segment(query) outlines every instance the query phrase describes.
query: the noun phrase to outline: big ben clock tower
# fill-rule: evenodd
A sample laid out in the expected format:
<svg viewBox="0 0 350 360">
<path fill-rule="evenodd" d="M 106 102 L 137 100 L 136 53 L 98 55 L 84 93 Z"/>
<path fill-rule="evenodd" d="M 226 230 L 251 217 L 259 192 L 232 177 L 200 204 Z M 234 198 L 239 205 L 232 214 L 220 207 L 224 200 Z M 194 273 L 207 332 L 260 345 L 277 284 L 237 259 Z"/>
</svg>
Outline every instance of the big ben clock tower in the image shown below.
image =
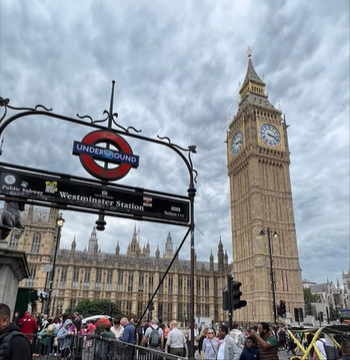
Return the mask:
<svg viewBox="0 0 350 360">
<path fill-rule="evenodd" d="M 247 300 L 247 306 L 234 312 L 234 320 L 239 321 L 248 321 L 252 322 L 265 321 L 273 323 L 275 319 L 279 320 L 278 310 L 274 311 L 274 303 L 277 307 L 282 299 L 286 302 L 286 311 L 294 318 L 294 308 L 304 308 L 303 292 L 296 237 L 289 169 L 290 160 L 287 136 L 287 127 L 281 112 L 269 103 L 265 83 L 258 76 L 253 66 L 250 49 L 248 49 L 248 67 L 245 79 L 240 89 L 238 110 L 227 131 L 227 151 L 228 173 L 230 184 L 230 198 L 233 260 L 233 277 L 242 283 L 243 299 Z"/>
</svg>

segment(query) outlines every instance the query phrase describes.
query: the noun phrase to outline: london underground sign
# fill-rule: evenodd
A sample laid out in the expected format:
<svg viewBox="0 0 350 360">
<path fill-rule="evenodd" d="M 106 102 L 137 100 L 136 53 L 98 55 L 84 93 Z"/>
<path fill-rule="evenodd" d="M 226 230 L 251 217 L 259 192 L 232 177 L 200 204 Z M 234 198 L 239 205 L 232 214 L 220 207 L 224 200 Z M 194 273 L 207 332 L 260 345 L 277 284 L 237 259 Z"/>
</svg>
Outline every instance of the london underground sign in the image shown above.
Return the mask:
<svg viewBox="0 0 350 360">
<path fill-rule="evenodd" d="M 133 154 L 131 147 L 122 137 L 110 131 L 103 131 L 99 130 L 90 133 L 85 136 L 81 142 L 74 141 L 73 148 L 73 154 L 78 155 L 83 166 L 88 173 L 97 178 L 109 181 L 120 179 L 127 175 L 131 168 L 137 168 L 139 164 L 139 157 Z M 113 163 L 118 166 L 115 168 L 103 167 L 96 162 L 98 160 L 107 163 Z M 96 145 L 100 143 L 106 143 L 108 147 L 101 147 Z M 108 148 L 112 144 L 118 151 Z"/>
</svg>

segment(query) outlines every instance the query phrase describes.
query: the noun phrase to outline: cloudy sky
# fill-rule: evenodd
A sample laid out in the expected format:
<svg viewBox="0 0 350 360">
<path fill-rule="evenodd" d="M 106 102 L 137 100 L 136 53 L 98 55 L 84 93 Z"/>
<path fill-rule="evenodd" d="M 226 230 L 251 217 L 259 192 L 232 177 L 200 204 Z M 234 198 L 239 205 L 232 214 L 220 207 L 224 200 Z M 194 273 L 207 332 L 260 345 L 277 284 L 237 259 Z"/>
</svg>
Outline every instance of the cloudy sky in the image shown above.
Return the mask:
<svg viewBox="0 0 350 360">
<path fill-rule="evenodd" d="M 34 106 L 39 103 L 52 108 L 57 113 L 72 117 L 77 113 L 100 119 L 109 105 L 111 81 L 115 80 L 115 111 L 119 113 L 118 123 L 123 126 L 132 126 L 142 130 L 142 135 L 154 138 L 158 135 L 170 137 L 173 142 L 184 147 L 195 144 L 194 166 L 199 174 L 197 183 L 195 248 L 198 260 L 208 260 L 211 249 L 216 259 L 219 236 L 231 259 L 231 245 L 228 180 L 226 166 L 225 134 L 229 117 L 237 112 L 239 83 L 243 82 L 247 67 L 247 47 L 252 48 L 252 58 L 256 71 L 266 81 L 270 102 L 276 106 L 279 100 L 288 124 L 293 196 L 302 277 L 318 282 L 341 279 L 342 270 L 348 271 L 349 263 L 349 0 L 328 1 L 324 0 L 228 0 L 146 1 L 40 0 L 24 1 L 0 0 L 0 96 L 10 99 L 13 106 Z M 2 161 L 89 177 L 76 156 L 71 155 L 73 140 L 80 141 L 91 129 L 45 117 L 27 117 L 16 121 L 5 130 Z M 119 183 L 186 195 L 188 174 L 182 162 L 168 150 L 127 139 L 140 160 L 139 169 L 132 171 Z M 124 253 L 135 226 L 140 230 L 140 244 L 150 243 L 153 254 L 158 244 L 162 254 L 168 231 L 172 233 L 174 244 L 178 246 L 185 233 L 185 228 L 108 217 L 106 230 L 98 234 L 101 250 L 113 252 L 118 240 Z M 68 249 L 75 233 L 78 249 L 84 249 L 97 216 L 64 211 L 63 243 Z M 189 240 L 180 252 L 180 258 L 189 259 Z"/>
</svg>

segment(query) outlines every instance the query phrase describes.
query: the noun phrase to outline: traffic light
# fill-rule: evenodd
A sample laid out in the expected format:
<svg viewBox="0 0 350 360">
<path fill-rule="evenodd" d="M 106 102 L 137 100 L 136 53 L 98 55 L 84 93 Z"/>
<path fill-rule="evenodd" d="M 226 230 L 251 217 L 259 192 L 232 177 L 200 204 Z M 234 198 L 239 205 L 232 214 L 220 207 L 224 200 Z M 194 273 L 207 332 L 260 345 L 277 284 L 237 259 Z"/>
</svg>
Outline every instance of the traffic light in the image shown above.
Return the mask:
<svg viewBox="0 0 350 360">
<path fill-rule="evenodd" d="M 320 313 L 319 311 L 319 319 L 322 323 L 324 321 L 323 314 L 322 310 Z"/>
<path fill-rule="evenodd" d="M 300 322 L 303 322 L 304 320 L 303 313 L 303 309 L 301 308 L 299 308 L 299 318 Z"/>
<path fill-rule="evenodd" d="M 230 310 L 229 298 L 229 294 L 227 290 L 226 290 L 222 292 L 223 299 L 222 300 L 222 306 L 223 310 Z"/>
<path fill-rule="evenodd" d="M 240 287 L 242 284 L 241 282 L 237 281 L 232 281 L 230 285 L 231 287 L 232 302 L 231 300 L 232 308 L 232 310 L 241 309 L 239 308 L 244 307 L 248 304 L 247 303 L 245 300 L 241 300 L 240 298 L 242 294 L 241 290 L 240 292 Z"/>
<path fill-rule="evenodd" d="M 296 322 L 299 322 L 300 321 L 299 316 L 299 309 L 298 308 L 294 308 L 294 317 Z"/>
<path fill-rule="evenodd" d="M 280 316 L 284 318 L 286 317 L 286 304 L 285 300 L 280 300 L 280 307 L 279 305 L 280 311 Z"/>
</svg>

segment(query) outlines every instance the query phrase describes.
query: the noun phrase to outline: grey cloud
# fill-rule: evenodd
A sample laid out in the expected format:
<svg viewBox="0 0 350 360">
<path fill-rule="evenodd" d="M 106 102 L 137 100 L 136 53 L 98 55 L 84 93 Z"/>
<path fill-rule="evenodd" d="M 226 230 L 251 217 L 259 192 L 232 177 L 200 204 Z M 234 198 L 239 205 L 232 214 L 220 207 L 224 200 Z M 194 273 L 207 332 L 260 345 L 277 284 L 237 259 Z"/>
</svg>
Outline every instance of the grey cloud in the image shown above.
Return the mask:
<svg viewBox="0 0 350 360">
<path fill-rule="evenodd" d="M 349 267 L 349 260 L 344 258 L 344 249 L 349 246 L 349 128 L 348 124 L 349 100 L 348 1 L 340 0 L 336 4 L 314 0 L 308 2 L 287 0 L 277 4 L 266 1 L 231 2 L 191 1 L 185 3 L 132 1 L 127 3 L 84 1 L 52 3 L 48 4 L 38 1 L 15 3 L 9 0 L 2 0 L 0 18 L 0 96 L 10 98 L 13 105 L 31 106 L 41 103 L 64 115 L 88 114 L 98 119 L 109 105 L 111 80 L 116 80 L 115 107 L 120 125 L 142 129 L 142 136 L 167 136 L 179 146 L 197 145 L 197 153 L 193 157 L 194 166 L 199 173 L 195 203 L 197 229 L 195 235 L 197 259 L 207 260 L 211 249 L 216 258 L 219 235 L 231 259 L 231 234 L 225 136 L 228 114 L 234 115 L 237 109 L 238 84 L 243 82 L 247 65 L 246 50 L 249 45 L 253 51 L 253 63 L 260 77 L 265 76 L 270 102 L 276 104 L 280 100 L 289 125 L 289 142 L 291 154 L 291 176 L 300 261 L 304 277 L 321 282 L 339 277 L 341 269 Z M 10 125 L 5 133 L 3 161 L 13 161 L 13 150 L 19 151 L 19 163 L 89 177 L 76 157 L 71 155 L 72 141 L 81 139 L 91 129 L 75 127 L 71 124 L 41 118 L 28 121 L 23 119 Z M 127 139 L 141 159 L 140 168 L 132 171 L 119 183 L 187 194 L 188 180 L 185 167 L 167 151 Z M 65 246 L 69 247 L 75 232 L 80 250 L 86 245 L 96 217 L 88 214 L 65 213 L 66 222 L 62 234 Z M 103 251 L 113 251 L 118 238 L 124 251 L 131 238 L 135 222 L 116 218 L 108 218 L 106 231 L 98 234 Z M 161 254 L 168 231 L 172 232 L 174 243 L 179 244 L 185 229 L 141 222 L 141 243 L 150 240 L 152 253 L 160 246 Z M 189 258 L 188 241 L 180 253 L 183 258 Z M 23 134 L 24 141 L 18 142 L 19 134 Z"/>
</svg>

